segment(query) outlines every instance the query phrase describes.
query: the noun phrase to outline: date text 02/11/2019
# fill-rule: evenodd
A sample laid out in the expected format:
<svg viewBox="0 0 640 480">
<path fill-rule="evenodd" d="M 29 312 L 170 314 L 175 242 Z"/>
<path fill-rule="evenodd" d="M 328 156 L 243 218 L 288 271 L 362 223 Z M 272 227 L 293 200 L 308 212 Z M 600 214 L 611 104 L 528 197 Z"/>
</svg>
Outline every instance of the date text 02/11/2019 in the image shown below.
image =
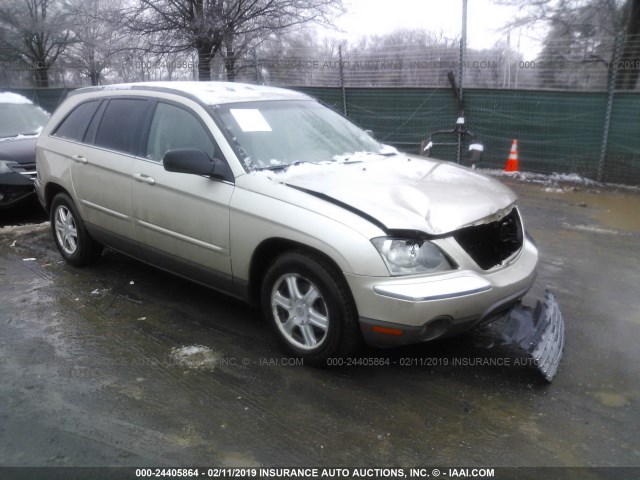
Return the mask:
<svg viewBox="0 0 640 480">
<path fill-rule="evenodd" d="M 407 367 L 443 367 L 447 366 L 458 367 L 518 367 L 535 366 L 535 359 L 523 357 L 455 357 L 450 358 L 446 357 L 402 357 L 397 359 L 391 360 L 387 357 L 368 357 L 366 358 L 329 358 L 326 362 L 327 366 L 350 367 L 394 366 Z"/>
<path fill-rule="evenodd" d="M 436 478 L 441 476 L 458 477 L 480 477 L 491 478 L 495 477 L 495 470 L 491 468 L 475 468 L 471 469 L 465 468 L 458 469 L 452 468 L 441 470 L 437 468 L 321 468 L 314 467 L 310 468 L 245 468 L 223 467 L 218 468 L 139 468 L 135 470 L 136 477 L 146 477 L 179 478 L 192 477 L 215 478 L 268 478 L 272 479 L 311 478 L 336 479 L 341 478 L 367 478 L 371 479 L 384 478 Z"/>
</svg>

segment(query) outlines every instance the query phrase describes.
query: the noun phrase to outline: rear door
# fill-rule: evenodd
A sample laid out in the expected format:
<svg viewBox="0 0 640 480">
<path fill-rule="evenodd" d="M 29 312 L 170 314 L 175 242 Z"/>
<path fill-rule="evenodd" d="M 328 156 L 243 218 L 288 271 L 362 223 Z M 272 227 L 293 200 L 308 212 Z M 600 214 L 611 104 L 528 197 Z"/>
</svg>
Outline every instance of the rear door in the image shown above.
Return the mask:
<svg viewBox="0 0 640 480">
<path fill-rule="evenodd" d="M 142 138 L 152 102 L 143 98 L 113 98 L 104 101 L 99 105 L 85 134 L 83 144 L 74 146 L 71 153 L 72 167 L 71 171 L 72 183 L 86 222 L 99 238 L 106 239 L 109 244 L 128 253 L 136 253 L 134 224 L 132 219 L 131 196 L 132 181 L 131 176 L 132 166 L 136 155 L 140 153 L 143 146 Z"/>
<path fill-rule="evenodd" d="M 162 158 L 169 149 L 194 148 L 205 151 L 210 158 L 224 159 L 210 131 L 212 121 L 202 107 L 195 107 L 197 112 L 182 105 L 166 101 L 158 101 L 149 129 L 145 159 L 138 158 L 134 162 L 132 171 L 133 183 L 133 211 L 137 238 L 143 250 L 143 257 L 149 262 L 204 283 L 227 290 L 231 280 L 231 267 L 229 243 L 229 204 L 234 187 L 231 182 L 211 178 L 207 176 L 168 172 L 162 166 Z"/>
</svg>

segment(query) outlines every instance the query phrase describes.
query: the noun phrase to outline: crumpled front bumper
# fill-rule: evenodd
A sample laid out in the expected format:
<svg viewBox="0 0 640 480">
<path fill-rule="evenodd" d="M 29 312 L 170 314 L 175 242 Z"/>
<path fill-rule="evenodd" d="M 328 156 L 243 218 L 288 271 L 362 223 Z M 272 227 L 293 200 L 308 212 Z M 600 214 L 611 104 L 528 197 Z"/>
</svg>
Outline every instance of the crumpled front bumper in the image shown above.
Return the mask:
<svg viewBox="0 0 640 480">
<path fill-rule="evenodd" d="M 457 335 L 483 324 L 487 324 L 501 317 L 528 292 L 535 280 L 538 257 L 537 248 L 527 239 L 519 255 L 506 267 L 483 273 L 470 269 L 463 269 L 436 275 L 381 278 L 345 274 L 358 309 L 362 334 L 368 344 L 380 347 L 391 347 L 434 340 L 441 337 Z"/>
<path fill-rule="evenodd" d="M 531 357 L 535 365 L 547 381 L 551 382 L 556 375 L 560 361 L 562 357 L 565 343 L 565 330 L 563 317 L 554 296 L 550 291 L 546 291 L 543 301 L 538 301 L 536 307 L 529 307 L 519 303 L 512 309 L 505 326 L 501 333 L 505 344 L 515 344 L 525 353 Z"/>
</svg>

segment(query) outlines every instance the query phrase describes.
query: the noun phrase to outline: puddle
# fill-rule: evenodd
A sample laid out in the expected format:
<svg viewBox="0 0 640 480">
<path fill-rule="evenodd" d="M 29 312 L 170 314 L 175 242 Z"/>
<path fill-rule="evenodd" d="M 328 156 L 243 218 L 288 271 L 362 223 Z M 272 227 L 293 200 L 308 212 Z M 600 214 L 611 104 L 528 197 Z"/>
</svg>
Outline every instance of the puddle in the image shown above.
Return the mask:
<svg viewBox="0 0 640 480">
<path fill-rule="evenodd" d="M 542 189 L 545 196 L 561 198 L 572 206 L 581 208 L 597 222 L 603 230 L 617 230 L 640 231 L 640 195 L 633 192 L 619 192 L 605 191 L 591 192 L 566 190 L 561 193 L 550 189 Z"/>
<path fill-rule="evenodd" d="M 609 407 L 615 408 L 619 408 L 624 407 L 628 405 L 628 398 L 624 395 L 619 393 L 611 392 L 600 391 L 593 394 L 599 402 L 603 405 Z"/>
<path fill-rule="evenodd" d="M 598 194 L 591 194 L 584 192 L 571 192 L 565 195 L 567 199 L 570 203 L 586 205 L 595 218 L 604 228 L 640 231 L 640 195 L 631 193 L 602 192 Z"/>
</svg>

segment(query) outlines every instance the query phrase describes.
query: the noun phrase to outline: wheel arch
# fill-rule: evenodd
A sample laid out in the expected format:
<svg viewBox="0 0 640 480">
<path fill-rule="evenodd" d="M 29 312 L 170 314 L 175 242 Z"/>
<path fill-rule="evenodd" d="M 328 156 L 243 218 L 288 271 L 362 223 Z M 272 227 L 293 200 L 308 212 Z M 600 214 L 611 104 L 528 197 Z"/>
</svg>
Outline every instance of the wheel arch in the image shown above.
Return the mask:
<svg viewBox="0 0 640 480">
<path fill-rule="evenodd" d="M 49 182 L 45 187 L 44 193 L 45 207 L 46 211 L 49 215 L 52 202 L 56 195 L 60 193 L 63 193 L 67 195 L 71 198 L 73 198 L 69 191 L 59 184 L 53 182 Z"/>
<path fill-rule="evenodd" d="M 355 300 L 349 288 L 341 268 L 337 262 L 324 252 L 318 249 L 296 241 L 279 237 L 274 237 L 262 241 L 255 249 L 252 256 L 249 269 L 248 298 L 251 305 L 259 306 L 261 293 L 262 281 L 268 269 L 279 256 L 285 253 L 292 252 L 297 252 L 309 255 L 324 262 L 340 276 L 348 290 L 349 297 L 354 308 L 356 308 Z"/>
</svg>

